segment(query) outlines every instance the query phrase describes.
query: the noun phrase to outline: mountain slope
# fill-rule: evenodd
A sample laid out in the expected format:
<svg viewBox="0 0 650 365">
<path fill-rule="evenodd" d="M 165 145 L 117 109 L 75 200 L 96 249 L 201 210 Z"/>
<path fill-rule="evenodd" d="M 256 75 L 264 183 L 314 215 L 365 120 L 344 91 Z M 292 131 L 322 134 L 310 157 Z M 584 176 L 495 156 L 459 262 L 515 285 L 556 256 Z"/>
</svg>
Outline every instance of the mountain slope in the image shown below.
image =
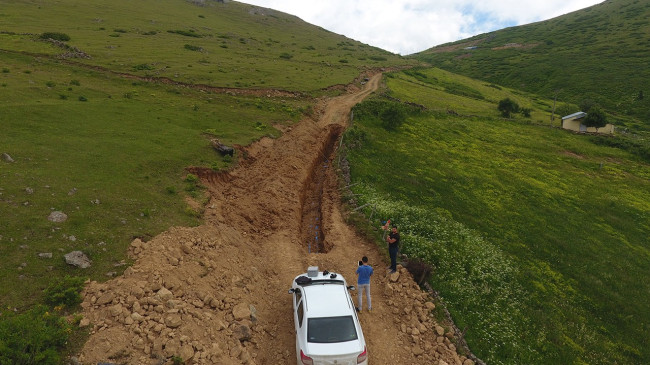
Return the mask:
<svg viewBox="0 0 650 365">
<path fill-rule="evenodd" d="M 345 84 L 358 75 L 361 67 L 377 67 L 409 62 L 396 55 L 358 42 L 307 23 L 296 17 L 276 11 L 235 2 L 166 0 L 162 1 L 145 0 L 136 2 L 123 0 L 97 3 L 72 0 L 64 0 L 56 3 L 40 1 L 18 1 L 3 5 L 0 17 L 0 49 L 16 52 L 27 52 L 68 59 L 86 65 L 105 68 L 115 72 L 154 77 L 165 77 L 178 81 L 228 87 L 269 88 L 309 91 L 337 84 Z M 63 33 L 71 38 L 61 44 L 41 40 L 39 36 L 44 32 Z"/>
<path fill-rule="evenodd" d="M 505 29 L 432 48 L 412 56 L 417 59 L 429 62 L 438 67 L 457 73 L 499 84 L 536 93 L 552 99 L 556 94 L 559 102 L 579 104 L 586 100 L 592 100 L 601 105 L 614 115 L 616 124 L 624 123 L 630 127 L 650 128 L 650 101 L 647 96 L 649 89 L 650 70 L 647 66 L 650 60 L 650 2 L 634 0 L 608 0 L 598 5 L 542 22 Z"/>
</svg>

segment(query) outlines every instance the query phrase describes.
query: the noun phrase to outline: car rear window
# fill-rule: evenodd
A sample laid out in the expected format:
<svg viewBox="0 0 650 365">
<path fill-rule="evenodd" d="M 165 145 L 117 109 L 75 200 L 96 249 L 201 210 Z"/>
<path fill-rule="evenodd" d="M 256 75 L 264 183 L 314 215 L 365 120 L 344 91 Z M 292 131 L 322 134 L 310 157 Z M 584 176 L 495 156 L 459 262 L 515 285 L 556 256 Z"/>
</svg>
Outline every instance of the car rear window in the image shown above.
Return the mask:
<svg viewBox="0 0 650 365">
<path fill-rule="evenodd" d="M 354 321 L 352 316 L 342 316 L 338 317 L 308 318 L 308 342 L 315 343 L 333 343 L 350 341 L 358 339 Z"/>
</svg>

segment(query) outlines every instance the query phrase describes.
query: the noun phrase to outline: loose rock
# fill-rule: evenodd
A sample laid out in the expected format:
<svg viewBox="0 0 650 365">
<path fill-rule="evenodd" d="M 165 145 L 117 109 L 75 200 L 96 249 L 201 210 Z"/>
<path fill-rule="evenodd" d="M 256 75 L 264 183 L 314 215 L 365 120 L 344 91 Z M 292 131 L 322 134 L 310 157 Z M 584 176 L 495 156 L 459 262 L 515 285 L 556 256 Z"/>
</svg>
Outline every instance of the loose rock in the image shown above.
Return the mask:
<svg viewBox="0 0 650 365">
<path fill-rule="evenodd" d="M 92 262 L 83 252 L 79 251 L 73 251 L 64 255 L 65 260 L 67 264 L 75 266 L 84 269 L 90 267 Z"/>
<path fill-rule="evenodd" d="M 60 211 L 52 211 L 48 217 L 48 220 L 55 223 L 60 223 L 65 222 L 68 218 L 68 216 L 64 213 Z"/>
</svg>

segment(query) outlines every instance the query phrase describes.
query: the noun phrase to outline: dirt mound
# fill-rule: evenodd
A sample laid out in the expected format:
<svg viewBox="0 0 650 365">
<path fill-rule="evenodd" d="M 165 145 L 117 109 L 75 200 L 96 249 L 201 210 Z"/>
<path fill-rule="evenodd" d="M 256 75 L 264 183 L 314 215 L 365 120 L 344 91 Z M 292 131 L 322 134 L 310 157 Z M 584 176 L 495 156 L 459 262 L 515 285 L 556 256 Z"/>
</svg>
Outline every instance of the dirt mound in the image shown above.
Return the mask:
<svg viewBox="0 0 650 365">
<path fill-rule="evenodd" d="M 420 290 L 406 270 L 390 275 L 385 271 L 384 254 L 371 243 L 366 242 L 344 223 L 337 190 L 336 175 L 329 163 L 338 145 L 337 141 L 347 122 L 350 108 L 378 87 L 382 75 L 376 74 L 358 91 L 320 102 L 319 120 L 304 120 L 285 132 L 279 139 L 265 139 L 245 148 L 246 159 L 233 171 L 218 174 L 205 170 L 195 169 L 209 190 L 211 199 L 206 208 L 204 225 L 194 228 L 173 228 L 147 242 L 135 240 L 129 249 L 136 262 L 122 276 L 103 283 L 90 282 L 84 292 L 82 325 L 91 326 L 92 335 L 79 355 L 80 362 L 87 364 L 106 362 L 134 364 L 157 364 L 172 363 L 172 357 L 177 356 L 190 364 L 295 364 L 295 340 L 290 296 L 287 291 L 293 278 L 310 266 L 340 272 L 353 282 L 358 259 L 365 254 L 376 269 L 371 284 L 373 312 L 360 314 L 371 364 L 472 364 L 471 360 L 459 355 L 449 339 L 451 335 L 433 321 L 429 313 L 434 306 L 427 295 Z"/>
</svg>

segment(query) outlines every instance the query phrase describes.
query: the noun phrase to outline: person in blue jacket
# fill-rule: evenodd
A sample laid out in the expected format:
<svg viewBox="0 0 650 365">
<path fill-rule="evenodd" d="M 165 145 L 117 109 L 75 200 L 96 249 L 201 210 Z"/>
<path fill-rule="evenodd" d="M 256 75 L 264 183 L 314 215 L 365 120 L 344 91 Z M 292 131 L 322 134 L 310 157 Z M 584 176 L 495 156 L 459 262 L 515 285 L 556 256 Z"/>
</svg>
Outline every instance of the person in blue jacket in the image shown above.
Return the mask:
<svg viewBox="0 0 650 365">
<path fill-rule="evenodd" d="M 365 255 L 360 262 L 356 272 L 358 276 L 357 284 L 358 288 L 358 304 L 357 311 L 362 312 L 363 293 L 365 290 L 367 299 L 367 305 L 368 311 L 372 310 L 371 298 L 370 289 L 370 278 L 373 273 L 373 269 L 372 266 L 368 265 L 368 259 Z"/>
</svg>

